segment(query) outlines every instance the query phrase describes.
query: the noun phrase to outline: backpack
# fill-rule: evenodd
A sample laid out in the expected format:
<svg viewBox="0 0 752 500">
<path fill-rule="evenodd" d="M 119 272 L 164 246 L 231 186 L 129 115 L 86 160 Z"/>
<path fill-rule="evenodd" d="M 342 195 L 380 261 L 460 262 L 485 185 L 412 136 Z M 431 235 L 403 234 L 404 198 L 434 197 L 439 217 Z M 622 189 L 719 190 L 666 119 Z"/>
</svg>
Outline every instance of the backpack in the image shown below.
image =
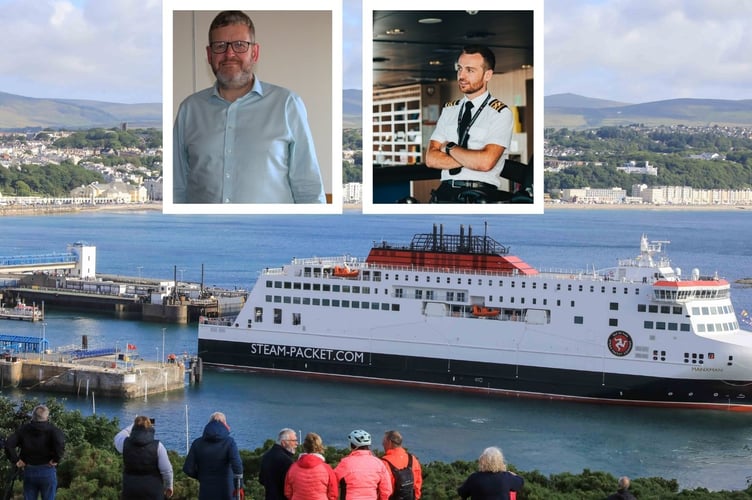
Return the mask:
<svg viewBox="0 0 752 500">
<path fill-rule="evenodd" d="M 414 477 L 412 467 L 413 456 L 407 452 L 408 458 L 408 462 L 406 467 L 402 469 L 397 469 L 392 463 L 385 459 L 382 459 L 389 467 L 395 480 L 395 485 L 393 494 L 389 498 L 392 500 L 415 500 L 414 489 Z"/>
</svg>

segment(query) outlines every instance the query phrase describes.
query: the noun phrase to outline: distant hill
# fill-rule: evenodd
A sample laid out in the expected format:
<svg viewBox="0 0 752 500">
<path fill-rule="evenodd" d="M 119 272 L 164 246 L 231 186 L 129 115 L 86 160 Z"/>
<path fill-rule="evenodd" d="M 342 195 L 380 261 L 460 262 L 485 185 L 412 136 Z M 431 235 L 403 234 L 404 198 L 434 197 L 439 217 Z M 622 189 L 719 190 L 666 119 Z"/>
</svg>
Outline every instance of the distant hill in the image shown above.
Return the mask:
<svg viewBox="0 0 752 500">
<path fill-rule="evenodd" d="M 362 90 L 356 89 L 345 89 L 343 92 L 343 128 L 362 128 Z"/>
<path fill-rule="evenodd" d="M 573 94 L 558 94 L 544 97 L 544 125 L 549 128 L 567 128 L 578 129 L 639 123 L 649 125 L 667 125 L 678 124 L 698 126 L 714 125 L 745 126 L 752 126 L 752 100 L 693 99 L 689 98 L 674 99 L 637 104 L 629 104 L 590 98 Z"/>
<path fill-rule="evenodd" d="M 89 100 L 76 100 L 26 97 L 0 92 L 0 130 L 7 130 L 31 128 L 78 128 L 111 127 L 127 122 L 131 127 L 149 127 L 162 128 L 162 103 L 127 104 L 104 102 Z"/>
</svg>

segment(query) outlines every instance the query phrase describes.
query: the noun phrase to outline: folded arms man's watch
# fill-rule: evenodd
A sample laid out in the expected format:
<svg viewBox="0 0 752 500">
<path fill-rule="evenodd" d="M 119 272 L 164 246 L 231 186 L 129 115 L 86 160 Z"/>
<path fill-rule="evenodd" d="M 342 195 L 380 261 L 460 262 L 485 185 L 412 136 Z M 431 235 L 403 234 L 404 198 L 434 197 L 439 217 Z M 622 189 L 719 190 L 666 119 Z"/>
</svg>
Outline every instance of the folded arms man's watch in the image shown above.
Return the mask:
<svg viewBox="0 0 752 500">
<path fill-rule="evenodd" d="M 451 149 L 457 146 L 457 144 L 453 142 L 450 142 L 446 143 L 444 152 L 448 155 L 450 155 L 450 153 Z"/>
</svg>

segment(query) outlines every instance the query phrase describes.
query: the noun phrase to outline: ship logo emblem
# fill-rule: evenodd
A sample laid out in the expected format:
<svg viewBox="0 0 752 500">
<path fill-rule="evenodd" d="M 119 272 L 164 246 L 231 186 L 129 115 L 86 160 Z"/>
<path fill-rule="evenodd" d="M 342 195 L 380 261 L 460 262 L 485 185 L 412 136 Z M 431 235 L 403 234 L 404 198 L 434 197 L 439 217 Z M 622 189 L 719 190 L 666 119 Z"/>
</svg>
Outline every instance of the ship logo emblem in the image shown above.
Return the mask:
<svg viewBox="0 0 752 500">
<path fill-rule="evenodd" d="M 626 331 L 617 330 L 610 335 L 607 342 L 608 347 L 611 353 L 616 356 L 625 356 L 631 352 L 633 345 L 632 337 Z"/>
</svg>

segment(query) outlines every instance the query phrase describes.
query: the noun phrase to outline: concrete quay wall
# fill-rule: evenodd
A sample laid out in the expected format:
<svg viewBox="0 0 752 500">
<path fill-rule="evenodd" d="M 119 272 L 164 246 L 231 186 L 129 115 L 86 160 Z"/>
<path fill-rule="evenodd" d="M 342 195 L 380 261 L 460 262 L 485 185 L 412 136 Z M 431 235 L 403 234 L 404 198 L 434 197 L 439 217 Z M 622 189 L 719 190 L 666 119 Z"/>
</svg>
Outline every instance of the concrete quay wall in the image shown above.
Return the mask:
<svg viewBox="0 0 752 500">
<path fill-rule="evenodd" d="M 176 390 L 182 390 L 185 385 L 185 370 L 183 364 L 136 361 L 132 362 L 115 361 L 111 358 L 93 358 L 74 363 L 61 362 L 36 359 L 18 359 L 14 361 L 0 361 L 0 379 L 4 386 L 12 386 L 30 389 L 87 396 L 91 392 L 97 396 L 129 399 Z"/>
</svg>

